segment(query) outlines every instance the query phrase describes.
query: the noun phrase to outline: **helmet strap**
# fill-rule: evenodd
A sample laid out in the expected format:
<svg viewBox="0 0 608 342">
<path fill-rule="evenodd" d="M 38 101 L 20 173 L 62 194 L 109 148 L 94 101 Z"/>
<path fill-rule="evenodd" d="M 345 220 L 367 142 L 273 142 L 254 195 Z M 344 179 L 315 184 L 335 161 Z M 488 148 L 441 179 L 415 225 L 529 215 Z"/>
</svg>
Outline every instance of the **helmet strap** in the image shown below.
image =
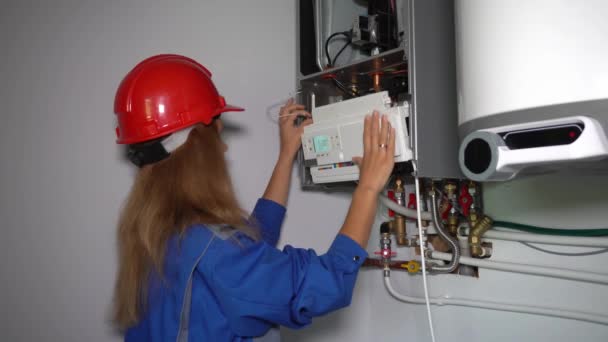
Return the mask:
<svg viewBox="0 0 608 342">
<path fill-rule="evenodd" d="M 127 157 L 132 163 L 141 168 L 146 165 L 155 163 L 165 159 L 174 151 L 186 141 L 190 132 L 195 127 L 192 126 L 163 137 L 141 143 L 133 144 L 127 146 Z"/>
<path fill-rule="evenodd" d="M 196 126 L 191 126 L 186 128 L 179 131 L 173 133 L 162 140 L 161 143 L 164 148 L 168 153 L 172 153 L 175 150 L 180 146 L 185 143 L 188 137 L 190 132 Z"/>
</svg>

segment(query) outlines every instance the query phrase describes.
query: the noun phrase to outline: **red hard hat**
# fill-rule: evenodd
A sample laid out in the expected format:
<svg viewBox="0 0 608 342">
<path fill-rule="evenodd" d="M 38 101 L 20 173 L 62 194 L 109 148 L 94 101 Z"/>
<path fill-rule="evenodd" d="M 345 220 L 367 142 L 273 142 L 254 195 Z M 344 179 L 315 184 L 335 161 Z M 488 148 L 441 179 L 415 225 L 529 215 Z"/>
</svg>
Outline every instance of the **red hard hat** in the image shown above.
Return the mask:
<svg viewBox="0 0 608 342">
<path fill-rule="evenodd" d="M 119 86 L 115 98 L 114 109 L 119 123 L 116 129 L 117 143 L 122 144 L 132 144 L 146 141 L 161 137 L 198 123 L 210 124 L 214 118 L 224 112 L 231 111 L 243 111 L 242 108 L 226 105 L 224 98 L 220 96 L 211 79 L 211 74 L 204 66 L 189 58 L 179 55 L 165 54 L 151 57 L 146 59 L 133 68 L 125 77 Z"/>
</svg>

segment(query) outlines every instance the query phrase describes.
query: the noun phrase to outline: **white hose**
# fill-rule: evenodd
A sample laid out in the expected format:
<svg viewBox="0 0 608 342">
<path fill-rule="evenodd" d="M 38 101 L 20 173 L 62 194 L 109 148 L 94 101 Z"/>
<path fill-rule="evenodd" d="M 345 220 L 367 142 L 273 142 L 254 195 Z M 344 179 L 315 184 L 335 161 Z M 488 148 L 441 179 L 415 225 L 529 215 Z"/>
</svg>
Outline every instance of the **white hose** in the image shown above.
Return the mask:
<svg viewBox="0 0 608 342">
<path fill-rule="evenodd" d="M 460 263 L 462 264 L 484 268 L 512 272 L 551 277 L 578 281 L 582 281 L 608 285 L 608 274 L 597 273 L 558 268 L 543 266 L 520 264 L 478 259 L 467 257 L 460 257 Z M 452 258 L 452 254 L 443 252 L 431 251 L 429 257 L 436 259 L 448 261 Z"/>
<path fill-rule="evenodd" d="M 555 245 L 590 247 L 604 247 L 608 248 L 608 238 L 602 237 L 575 237 L 565 236 L 545 235 L 539 234 L 490 230 L 484 234 L 483 238 L 511 241 L 539 243 Z M 414 218 L 418 218 L 417 210 L 407 208 L 396 203 L 384 195 L 380 195 L 380 202 L 389 209 L 406 217 Z M 422 220 L 432 221 L 432 212 L 421 211 Z M 468 228 L 467 233 L 468 236 Z"/>
<path fill-rule="evenodd" d="M 408 208 L 400 205 L 396 203 L 385 195 L 381 194 L 379 197 L 380 201 L 383 205 L 397 213 L 406 217 L 413 218 L 418 218 L 417 210 Z M 427 221 L 432 221 L 432 214 L 429 212 L 421 211 L 421 219 Z"/>
<path fill-rule="evenodd" d="M 608 316 L 595 313 L 584 312 L 567 310 L 562 308 L 546 307 L 523 305 L 510 304 L 506 303 L 485 301 L 469 299 L 451 298 L 445 296 L 441 297 L 430 297 L 430 303 L 437 306 L 449 305 L 469 307 L 503 311 L 523 313 L 563 318 L 577 320 L 606 325 L 608 325 Z M 394 298 L 407 303 L 418 304 L 426 304 L 425 299 L 416 297 L 402 295 L 395 291 L 390 281 L 390 277 L 384 277 L 384 283 L 387 290 Z"/>
<path fill-rule="evenodd" d="M 489 230 L 483 236 L 483 238 L 512 241 L 540 243 L 554 245 L 590 247 L 608 247 L 608 238 L 602 237 L 577 237 L 563 236 L 545 235 L 529 233 L 512 232 Z"/>
</svg>

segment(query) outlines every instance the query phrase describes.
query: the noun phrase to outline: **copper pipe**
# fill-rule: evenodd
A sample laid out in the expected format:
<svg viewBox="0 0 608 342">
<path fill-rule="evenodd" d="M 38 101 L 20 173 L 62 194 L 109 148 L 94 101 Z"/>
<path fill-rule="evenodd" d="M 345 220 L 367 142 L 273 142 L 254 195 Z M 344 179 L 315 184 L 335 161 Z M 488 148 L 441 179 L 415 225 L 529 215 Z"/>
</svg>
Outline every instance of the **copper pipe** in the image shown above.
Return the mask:
<svg viewBox="0 0 608 342">
<path fill-rule="evenodd" d="M 372 75 L 373 81 L 373 88 L 375 92 L 380 92 L 381 90 L 381 77 L 380 73 L 375 73 Z"/>
</svg>

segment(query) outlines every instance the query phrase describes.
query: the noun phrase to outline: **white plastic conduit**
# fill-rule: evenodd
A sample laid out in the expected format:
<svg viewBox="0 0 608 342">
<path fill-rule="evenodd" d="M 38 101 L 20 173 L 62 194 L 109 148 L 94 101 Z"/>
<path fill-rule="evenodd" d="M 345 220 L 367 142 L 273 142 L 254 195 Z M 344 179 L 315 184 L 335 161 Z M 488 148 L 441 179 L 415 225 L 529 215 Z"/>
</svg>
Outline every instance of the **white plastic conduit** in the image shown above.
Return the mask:
<svg viewBox="0 0 608 342">
<path fill-rule="evenodd" d="M 602 237 L 579 237 L 561 236 L 547 235 L 519 232 L 490 230 L 484 234 L 483 238 L 512 241 L 538 243 L 556 245 L 590 247 L 603 247 L 608 248 L 608 238 Z M 417 210 L 407 208 L 399 205 L 384 195 L 380 195 L 380 202 L 388 208 L 406 217 L 414 218 L 418 218 Z M 421 212 L 422 220 L 432 220 L 432 213 L 424 211 Z"/>
<path fill-rule="evenodd" d="M 483 238 L 512 241 L 538 243 L 554 245 L 572 246 L 591 247 L 608 247 L 608 238 L 602 237 L 576 237 L 564 236 L 544 235 L 538 234 L 489 230 L 483 236 Z"/>
<path fill-rule="evenodd" d="M 483 301 L 471 299 L 451 298 L 447 296 L 441 297 L 429 297 L 430 304 L 441 306 L 446 305 L 460 306 L 502 311 L 514 312 L 531 314 L 577 320 L 606 325 L 608 325 L 608 316 L 595 313 L 577 311 L 573 311 L 561 308 L 521 305 L 498 302 Z M 413 297 L 400 294 L 395 291 L 390 281 L 390 277 L 384 277 L 384 283 L 387 290 L 394 298 L 407 303 L 418 304 L 425 304 L 426 302 L 424 298 Z"/>
<path fill-rule="evenodd" d="M 550 277 L 608 285 L 608 274 L 572 270 L 552 267 L 503 262 L 477 259 L 468 257 L 460 257 L 460 263 L 462 264 L 484 268 L 512 272 Z M 451 260 L 451 254 L 442 252 L 432 251 L 430 254 L 430 258 L 447 261 Z"/>
<path fill-rule="evenodd" d="M 383 205 L 397 213 L 406 217 L 413 218 L 418 218 L 417 209 L 410 209 L 406 207 L 400 205 L 396 203 L 392 200 L 386 196 L 381 194 L 379 197 L 380 201 Z M 421 220 L 432 221 L 432 214 L 429 212 L 421 211 Z"/>
</svg>

